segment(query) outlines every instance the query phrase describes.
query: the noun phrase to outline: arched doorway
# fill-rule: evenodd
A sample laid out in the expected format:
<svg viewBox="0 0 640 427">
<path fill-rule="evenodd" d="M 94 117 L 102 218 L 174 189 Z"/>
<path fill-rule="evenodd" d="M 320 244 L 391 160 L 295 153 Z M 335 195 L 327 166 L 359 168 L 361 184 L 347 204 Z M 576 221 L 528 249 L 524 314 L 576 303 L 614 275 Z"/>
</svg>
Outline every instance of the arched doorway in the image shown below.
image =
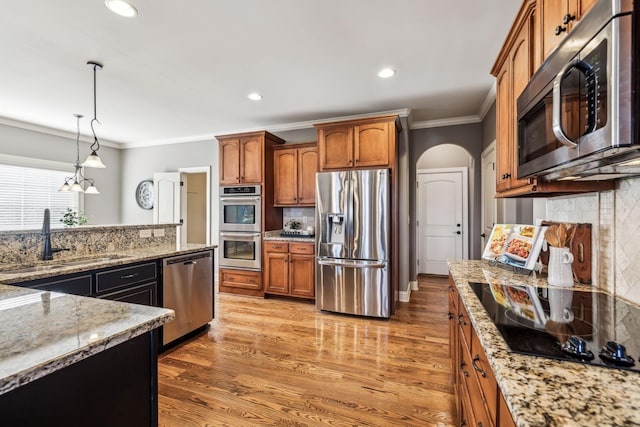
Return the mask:
<svg viewBox="0 0 640 427">
<path fill-rule="evenodd" d="M 474 163 L 472 156 L 464 149 L 454 144 L 442 144 L 425 151 L 416 162 L 416 210 L 417 228 L 416 232 L 417 266 L 418 273 L 447 275 L 448 271 L 447 259 L 469 259 L 469 174 L 469 169 L 473 169 Z"/>
</svg>

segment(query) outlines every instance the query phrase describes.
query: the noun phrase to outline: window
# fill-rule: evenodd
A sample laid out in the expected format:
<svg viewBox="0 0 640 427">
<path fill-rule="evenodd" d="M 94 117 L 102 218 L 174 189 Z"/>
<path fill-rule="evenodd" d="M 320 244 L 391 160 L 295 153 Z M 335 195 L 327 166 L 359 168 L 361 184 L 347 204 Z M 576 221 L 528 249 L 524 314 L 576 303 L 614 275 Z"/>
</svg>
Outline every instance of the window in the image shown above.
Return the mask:
<svg viewBox="0 0 640 427">
<path fill-rule="evenodd" d="M 60 220 L 66 209 L 70 208 L 75 211 L 80 211 L 81 198 L 79 193 L 58 192 L 65 179 L 73 174 L 73 166 L 58 163 L 3 155 L 0 159 L 0 231 L 15 230 L 30 230 L 42 228 L 44 209 L 49 207 L 51 215 L 51 228 L 59 228 L 63 226 Z"/>
</svg>

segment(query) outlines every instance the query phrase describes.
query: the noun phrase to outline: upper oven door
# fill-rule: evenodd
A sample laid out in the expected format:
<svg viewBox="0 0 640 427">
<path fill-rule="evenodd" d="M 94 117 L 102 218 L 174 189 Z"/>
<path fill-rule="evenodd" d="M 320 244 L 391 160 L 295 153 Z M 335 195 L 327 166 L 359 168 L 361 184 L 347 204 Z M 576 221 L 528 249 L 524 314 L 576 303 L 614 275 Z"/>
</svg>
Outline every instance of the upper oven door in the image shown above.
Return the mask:
<svg viewBox="0 0 640 427">
<path fill-rule="evenodd" d="M 220 207 L 221 211 L 220 222 L 220 231 L 227 231 L 261 232 L 261 200 L 260 196 L 229 196 L 220 198 Z"/>
</svg>

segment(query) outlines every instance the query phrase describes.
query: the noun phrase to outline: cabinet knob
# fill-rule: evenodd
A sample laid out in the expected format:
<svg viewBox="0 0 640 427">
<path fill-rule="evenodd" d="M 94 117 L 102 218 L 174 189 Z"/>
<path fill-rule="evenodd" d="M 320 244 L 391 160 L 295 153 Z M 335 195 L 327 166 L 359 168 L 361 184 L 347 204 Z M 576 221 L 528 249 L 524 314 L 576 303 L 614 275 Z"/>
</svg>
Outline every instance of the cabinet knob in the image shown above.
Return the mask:
<svg viewBox="0 0 640 427">
<path fill-rule="evenodd" d="M 575 15 L 567 14 L 563 16 L 563 24 L 566 25 L 571 22 L 575 20 L 576 18 L 576 16 Z"/>
<path fill-rule="evenodd" d="M 449 320 L 453 319 L 454 315 L 452 314 L 454 313 L 448 312 L 448 318 Z"/>
<path fill-rule="evenodd" d="M 555 35 L 557 36 L 561 34 L 561 33 L 566 31 L 567 29 L 566 27 L 558 26 L 555 29 Z"/>
</svg>

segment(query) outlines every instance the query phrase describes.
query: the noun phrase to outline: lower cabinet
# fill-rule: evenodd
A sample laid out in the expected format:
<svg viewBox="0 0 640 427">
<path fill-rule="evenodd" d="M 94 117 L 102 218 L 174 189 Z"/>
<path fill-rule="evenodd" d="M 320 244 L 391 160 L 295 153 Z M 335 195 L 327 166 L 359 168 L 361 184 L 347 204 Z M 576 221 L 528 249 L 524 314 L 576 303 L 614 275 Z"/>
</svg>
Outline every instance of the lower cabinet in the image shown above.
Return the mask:
<svg viewBox="0 0 640 427">
<path fill-rule="evenodd" d="M 227 269 L 219 269 L 219 291 L 243 295 L 260 296 L 264 295 L 262 284 L 262 272 L 258 271 Z"/>
<path fill-rule="evenodd" d="M 22 286 L 44 291 L 50 291 L 82 296 L 91 296 L 93 293 L 93 277 L 90 272 L 79 275 L 69 276 L 61 278 L 57 277 L 52 279 L 41 279 L 33 281 L 15 284 L 18 286 Z"/>
<path fill-rule="evenodd" d="M 99 296 L 100 298 L 123 302 L 154 306 L 158 306 L 157 302 L 158 286 L 156 281 L 151 283 L 143 284 L 135 287 Z"/>
<path fill-rule="evenodd" d="M 291 296 L 305 298 L 315 298 L 315 265 L 314 244 L 277 241 L 264 241 L 264 273 L 265 293 Z"/>
<path fill-rule="evenodd" d="M 500 391 L 484 350 L 472 325 L 465 307 L 460 299 L 453 279 L 449 275 L 449 319 L 450 345 L 449 349 L 459 425 L 464 426 L 487 427 L 495 426 L 506 427 L 515 426 L 513 420 Z"/>
</svg>

